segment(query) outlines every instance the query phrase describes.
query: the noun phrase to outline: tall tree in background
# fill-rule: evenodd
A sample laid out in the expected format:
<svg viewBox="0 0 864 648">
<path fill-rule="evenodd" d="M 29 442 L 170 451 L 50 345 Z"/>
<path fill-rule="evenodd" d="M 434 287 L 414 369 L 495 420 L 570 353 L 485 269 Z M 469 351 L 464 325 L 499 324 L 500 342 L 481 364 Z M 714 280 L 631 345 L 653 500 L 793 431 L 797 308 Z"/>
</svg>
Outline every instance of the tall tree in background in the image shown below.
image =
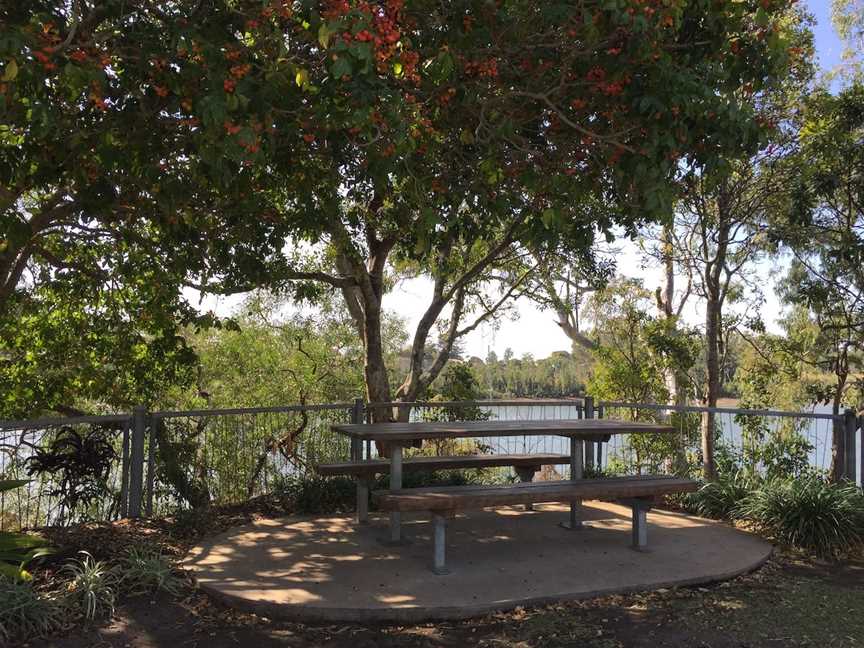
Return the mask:
<svg viewBox="0 0 864 648">
<path fill-rule="evenodd" d="M 541 256 L 534 256 L 537 268 L 528 281 L 529 287 L 525 292 L 541 309 L 550 310 L 554 315 L 556 324 L 564 335 L 571 341 L 574 350 L 578 347 L 588 351 L 596 349 L 597 342 L 584 327 L 581 312 L 586 298 L 605 285 L 614 276 L 615 266 L 611 253 L 596 245 L 578 257 L 565 251 L 549 249 Z"/>
<path fill-rule="evenodd" d="M 636 403 L 667 402 L 675 396 L 670 392 L 667 377 L 671 374 L 682 376 L 685 383 L 692 382 L 689 373 L 694 366 L 698 350 L 698 336 L 695 330 L 672 327 L 663 315 L 652 315 L 652 295 L 638 279 L 618 279 L 592 295 L 587 304 L 587 312 L 591 318 L 597 346 L 593 353 L 595 360 L 593 375 L 589 382 L 589 393 L 600 399 Z M 686 415 L 678 414 L 676 424 L 679 428 L 679 435 L 647 435 L 627 441 L 636 456 L 634 468 L 639 471 L 646 469 L 657 472 L 661 463 L 671 460 L 671 468 L 682 475 L 688 471 L 687 450 L 695 440 L 692 436 L 696 429 L 687 430 Z M 657 412 L 648 412 L 651 417 L 664 416 Z"/>
<path fill-rule="evenodd" d="M 716 407 L 720 393 L 725 351 L 728 347 L 728 334 L 737 325 L 726 308 L 731 301 L 746 298 L 751 307 L 758 304 L 758 286 L 747 278 L 765 247 L 769 215 L 786 205 L 795 175 L 782 162 L 792 151 L 798 128 L 800 102 L 812 78 L 812 37 L 806 16 L 790 11 L 781 22 L 790 42 L 791 63 L 785 74 L 760 87 L 747 85 L 740 90 L 740 101 L 751 104 L 770 134 L 757 154 L 749 157 L 718 157 L 713 168 L 694 167 L 681 183 L 681 194 L 673 226 L 664 229 L 664 235 L 673 237 L 675 243 L 661 242 L 660 256 L 668 258 L 674 253 L 676 263 L 692 281 L 692 289 L 704 304 L 706 372 L 703 403 L 710 408 Z M 707 479 L 714 479 L 716 469 L 714 460 L 715 414 L 709 410 L 703 415 L 702 430 L 703 473 Z"/>
<path fill-rule="evenodd" d="M 674 223 L 665 223 L 661 225 L 650 227 L 643 231 L 640 242 L 643 253 L 651 260 L 659 263 L 663 270 L 663 283 L 655 289 L 655 304 L 659 315 L 663 320 L 670 335 L 674 335 L 680 332 L 679 322 L 683 311 L 693 292 L 693 276 L 688 265 L 680 263 L 682 256 L 676 249 L 678 242 Z M 686 373 L 671 366 L 666 369 L 665 377 L 669 398 L 669 403 L 678 406 L 686 405 L 694 386 Z M 677 288 L 678 274 L 681 270 L 685 273 L 686 285 L 683 291 Z"/>
<path fill-rule="evenodd" d="M 844 402 L 852 405 L 847 396 L 852 378 L 859 372 L 864 345 L 864 145 L 864 85 L 857 82 L 834 96 L 826 90 L 817 90 L 807 101 L 799 151 L 790 165 L 797 174 L 798 181 L 791 212 L 777 233 L 793 256 L 790 272 L 783 285 L 785 298 L 789 303 L 808 309 L 820 332 L 814 364 L 834 374 L 835 382 L 820 397 L 832 404 L 832 413 L 838 414 Z M 835 428 L 832 451 L 832 475 L 839 479 L 843 467 L 839 460 L 843 441 L 842 430 Z"/>
</svg>

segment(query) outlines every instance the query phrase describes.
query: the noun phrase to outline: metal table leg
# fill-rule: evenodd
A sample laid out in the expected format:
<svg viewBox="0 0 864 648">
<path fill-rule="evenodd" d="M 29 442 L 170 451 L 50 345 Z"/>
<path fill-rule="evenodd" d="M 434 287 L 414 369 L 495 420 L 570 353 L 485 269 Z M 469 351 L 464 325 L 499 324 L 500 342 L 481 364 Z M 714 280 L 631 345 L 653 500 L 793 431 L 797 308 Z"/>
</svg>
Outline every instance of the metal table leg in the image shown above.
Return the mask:
<svg viewBox="0 0 864 648">
<path fill-rule="evenodd" d="M 571 480 L 582 479 L 583 475 L 583 449 L 584 445 L 581 439 L 570 437 L 570 474 Z M 568 522 L 562 522 L 560 526 L 570 530 L 578 530 L 582 528 L 581 513 L 581 501 L 572 501 L 570 504 L 570 513 Z"/>
<path fill-rule="evenodd" d="M 359 524 L 364 524 L 368 522 L 368 509 L 369 487 L 368 478 L 364 475 L 359 475 L 355 478 L 356 486 L 356 504 L 355 521 Z M 351 460 L 356 461 L 363 460 L 361 440 L 351 438 Z"/>
</svg>

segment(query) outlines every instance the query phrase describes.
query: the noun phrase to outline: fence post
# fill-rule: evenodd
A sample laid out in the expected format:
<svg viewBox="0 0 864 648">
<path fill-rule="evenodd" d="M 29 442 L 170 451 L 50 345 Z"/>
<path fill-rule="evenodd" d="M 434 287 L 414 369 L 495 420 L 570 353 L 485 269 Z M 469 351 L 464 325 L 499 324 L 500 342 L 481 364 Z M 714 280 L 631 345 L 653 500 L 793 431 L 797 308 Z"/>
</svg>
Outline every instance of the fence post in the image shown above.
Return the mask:
<svg viewBox="0 0 864 648">
<path fill-rule="evenodd" d="M 153 516 L 154 491 L 156 465 L 155 467 L 158 436 L 156 431 L 157 421 L 151 414 L 150 418 L 149 441 L 147 451 L 146 495 L 145 510 L 145 514 L 148 518 Z"/>
<path fill-rule="evenodd" d="M 363 414 L 366 407 L 366 402 L 361 398 L 354 398 L 354 407 L 351 408 L 351 423 L 358 425 L 363 424 Z M 351 440 L 351 461 L 358 461 L 363 458 L 363 442 L 352 437 Z M 368 459 L 369 452 L 367 448 L 366 454 Z M 369 445 L 367 441 L 367 446 Z"/>
<path fill-rule="evenodd" d="M 129 494 L 128 515 L 131 519 L 141 517 L 141 508 L 143 496 L 144 461 L 147 411 L 145 407 L 139 406 L 133 409 L 133 418 L 129 473 Z"/>
<path fill-rule="evenodd" d="M 591 441 L 584 441 L 584 466 L 593 468 L 595 465 L 595 442 Z M 592 396 L 589 395 L 584 397 L 584 412 L 585 419 L 591 419 L 595 418 L 594 404 L 594 400 Z"/>
<path fill-rule="evenodd" d="M 596 464 L 598 471 L 603 471 L 603 455 L 604 447 L 602 441 L 598 441 L 596 444 L 597 449 L 596 458 Z M 605 414 L 604 411 L 604 406 L 601 402 L 596 408 L 596 418 L 603 419 Z"/>
<path fill-rule="evenodd" d="M 354 403 L 351 414 L 351 424 L 359 424 L 363 423 L 363 415 L 365 407 L 365 402 L 363 398 L 355 398 Z"/>
<path fill-rule="evenodd" d="M 864 414 L 858 420 L 858 428 L 861 433 L 861 439 L 859 447 L 860 457 L 861 472 L 860 476 L 861 484 L 862 488 L 864 488 Z"/>
<path fill-rule="evenodd" d="M 128 491 L 129 485 L 129 454 L 131 418 L 126 420 L 123 427 L 121 463 L 121 480 L 120 503 L 120 518 L 126 518 L 128 514 L 128 509 L 129 495 Z"/>
<path fill-rule="evenodd" d="M 843 455 L 843 473 L 841 477 L 845 478 L 853 483 L 857 483 L 856 468 L 856 434 L 858 426 L 858 418 L 854 410 L 847 408 L 844 412 L 844 431 L 843 438 L 844 442 Z"/>
</svg>

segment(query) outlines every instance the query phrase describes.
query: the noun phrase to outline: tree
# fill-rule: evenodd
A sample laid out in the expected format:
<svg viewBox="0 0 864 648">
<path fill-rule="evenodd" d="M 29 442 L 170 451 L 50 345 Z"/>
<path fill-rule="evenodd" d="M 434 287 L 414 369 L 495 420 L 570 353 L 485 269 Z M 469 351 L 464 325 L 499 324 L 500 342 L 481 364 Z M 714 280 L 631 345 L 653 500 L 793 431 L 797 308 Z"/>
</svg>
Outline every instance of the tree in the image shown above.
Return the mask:
<svg viewBox="0 0 864 648">
<path fill-rule="evenodd" d="M 842 73 L 847 76 L 861 75 L 862 70 L 861 66 L 864 62 L 861 58 L 861 53 L 864 48 L 864 2 L 860 0 L 832 0 L 832 21 L 835 29 L 844 44 Z"/>
<path fill-rule="evenodd" d="M 170 389 L 184 388 L 194 382 L 195 356 L 183 333 L 217 324 L 211 314 L 197 314 L 180 296 L 178 292 L 161 282 L 164 272 L 157 259 L 139 256 L 118 245 L 112 253 L 112 275 L 105 285 L 92 282 L 74 271 L 40 279 L 37 287 L 29 287 L 15 298 L 0 323 L 0 418 L 27 418 L 50 412 L 75 415 L 87 412 L 129 411 L 134 406 L 155 403 Z"/>
<path fill-rule="evenodd" d="M 689 270 L 680 263 L 679 254 L 676 250 L 676 236 L 675 223 L 666 222 L 659 226 L 646 228 L 641 234 L 639 243 L 644 255 L 649 259 L 659 263 L 663 269 L 663 283 L 655 289 L 654 297 L 658 315 L 665 320 L 670 333 L 678 331 L 682 313 L 693 293 L 693 277 L 691 272 L 686 275 L 686 288 L 682 291 L 677 288 L 677 273 L 681 270 Z M 669 367 L 665 377 L 670 404 L 678 406 L 686 405 L 690 394 L 695 386 L 687 376 Z"/>
<path fill-rule="evenodd" d="M 166 112 L 152 86 L 156 62 L 149 56 L 165 45 L 165 32 L 148 12 L 156 7 L 129 9 L 122 3 L 37 2 L 4 4 L 0 9 L 0 221 L 0 374 L 3 378 L 2 416 L 32 416 L 49 410 L 75 414 L 80 408 L 111 409 L 152 402 L 169 383 L 188 383 L 194 358 L 180 335 L 184 326 L 204 326 L 214 322 L 212 315 L 198 315 L 183 298 L 181 289 L 194 239 L 169 242 L 162 225 L 184 215 L 184 206 L 203 207 L 207 202 L 186 169 L 165 164 L 180 153 L 191 125 Z"/>
<path fill-rule="evenodd" d="M 319 312 L 308 314 L 281 314 L 285 303 L 269 295 L 257 292 L 247 298 L 231 320 L 236 325 L 229 328 L 210 328 L 186 335 L 197 357 L 197 376 L 195 390 L 176 389 L 166 395 L 168 409 L 228 408 L 277 406 L 294 403 L 350 402 L 363 389 L 362 348 L 354 333 L 350 319 L 327 303 Z M 389 319 L 385 324 L 385 347 L 388 358 L 393 357 L 405 340 L 402 322 Z"/>
<path fill-rule="evenodd" d="M 788 303 L 808 309 L 818 328 L 819 334 L 815 363 L 835 376 L 834 384 L 822 393 L 822 399 L 831 402 L 833 414 L 839 413 L 864 350 L 864 243 L 864 153 L 861 142 L 864 131 L 864 85 L 856 83 L 834 96 L 824 90 L 815 91 L 806 103 L 800 147 L 791 164 L 797 174 L 798 181 L 791 210 L 778 226 L 777 234 L 793 257 L 788 276 L 783 284 L 784 298 Z M 842 430 L 835 428 L 832 449 L 832 473 L 836 480 L 841 474 L 840 450 L 843 442 Z"/>
<path fill-rule="evenodd" d="M 667 402 L 670 397 L 666 377 L 671 372 L 685 377 L 694 366 L 698 348 L 698 337 L 694 330 L 677 330 L 664 318 L 651 316 L 652 303 L 651 294 L 638 280 L 618 279 L 589 299 L 587 311 L 591 319 L 596 346 L 593 352 L 595 360 L 593 374 L 588 384 L 588 392 L 598 399 L 636 403 L 652 403 Z M 629 442 L 636 455 L 635 467 L 641 470 L 647 460 L 655 470 L 662 464 L 674 462 L 676 471 L 686 471 L 686 452 L 689 439 L 678 436 L 667 438 L 634 435 Z M 682 431 L 687 428 L 685 415 L 677 415 Z M 659 416 L 653 410 L 648 416 Z"/>
<path fill-rule="evenodd" d="M 11 117 L 4 141 L 3 208 L 31 230 L 34 205 L 48 197 L 76 205 L 78 223 L 102 213 L 127 236 L 126 218 L 147 218 L 151 236 L 145 239 L 186 282 L 208 293 L 244 292 L 262 285 L 308 299 L 326 289 L 340 292 L 363 345 L 367 399 L 377 402 L 418 397 L 442 369 L 456 340 L 497 313 L 520 289 L 519 279 L 502 284 L 494 268 L 519 262 L 548 245 L 578 253 L 618 223 L 631 228 L 647 213 L 658 214 L 671 202 L 670 179 L 683 155 L 706 165 L 719 153 L 751 149 L 760 129 L 748 104 L 734 100 L 734 90 L 749 82 L 759 86 L 781 69 L 789 52 L 772 16 L 782 14 L 789 0 L 623 6 L 598 0 L 539 3 L 413 0 L 239 1 L 158 3 L 111 0 L 97 5 L 47 0 L 4 10 L 0 55 L 4 61 L 3 102 Z M 382 320 L 385 293 L 397 272 L 429 274 L 434 283 L 432 299 L 412 336 L 411 366 L 394 391 L 383 359 Z M 440 324 L 443 343 L 432 363 L 425 363 L 430 332 Z M 17 268 L 29 237 L 5 250 L 3 261 Z M 84 134 L 70 161 L 57 143 Z M 86 187 L 97 187 L 111 198 L 82 202 Z M 601 218 L 582 207 L 601 200 L 611 206 Z M 23 150 L 38 163 L 18 164 Z M 21 286 L 13 271 L 6 285 Z"/>
<path fill-rule="evenodd" d="M 758 88 L 746 85 L 740 89 L 741 101 L 751 104 L 761 122 L 766 125 L 765 139 L 756 153 L 749 156 L 717 156 L 713 168 L 693 166 L 683 179 L 674 224 L 663 229 L 659 254 L 667 267 L 666 296 L 661 295 L 659 301 L 666 311 L 672 309 L 671 293 L 674 289 L 669 281 L 669 265 L 671 255 L 688 279 L 688 293 L 691 288 L 705 304 L 705 339 L 706 371 L 703 401 L 708 408 L 717 407 L 729 334 L 747 315 L 746 309 L 759 306 L 759 289 L 750 272 L 758 258 L 768 250 L 767 232 L 770 215 L 785 206 L 795 178 L 788 166 L 781 163 L 792 151 L 799 121 L 798 106 L 812 78 L 812 37 L 807 16 L 791 10 L 778 21 L 789 40 L 791 59 L 785 73 Z M 715 477 L 714 453 L 715 413 L 708 411 L 703 414 L 702 431 L 703 472 L 707 480 Z M 732 301 L 745 302 L 745 312 L 736 318 L 731 317 L 727 307 Z"/>
<path fill-rule="evenodd" d="M 537 260 L 537 269 L 531 278 L 532 288 L 529 295 L 541 308 L 551 310 L 556 317 L 556 324 L 574 345 L 590 351 L 596 348 L 596 343 L 583 329 L 580 313 L 585 299 L 592 293 L 604 286 L 614 274 L 615 266 L 611 253 L 599 250 L 596 245 L 590 251 L 586 250 L 580 259 L 564 251 L 550 250 Z"/>
</svg>

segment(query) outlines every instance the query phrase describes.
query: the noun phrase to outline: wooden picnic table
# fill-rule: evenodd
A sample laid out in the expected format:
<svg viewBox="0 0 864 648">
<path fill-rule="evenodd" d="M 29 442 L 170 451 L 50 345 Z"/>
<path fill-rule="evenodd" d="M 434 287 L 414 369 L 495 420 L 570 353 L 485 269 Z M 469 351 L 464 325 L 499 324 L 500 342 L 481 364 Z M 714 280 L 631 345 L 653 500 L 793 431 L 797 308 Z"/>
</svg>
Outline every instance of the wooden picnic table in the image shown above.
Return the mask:
<svg viewBox="0 0 864 648">
<path fill-rule="evenodd" d="M 574 419 L 567 420 L 431 422 L 355 424 L 335 424 L 331 427 L 335 432 L 348 436 L 352 441 L 352 460 L 362 460 L 362 441 L 387 443 L 390 456 L 390 490 L 402 489 L 403 459 L 403 447 L 414 445 L 417 441 L 430 440 L 493 437 L 526 436 L 562 436 L 570 439 L 570 479 L 581 479 L 583 475 L 583 441 L 608 441 L 614 434 L 671 433 L 675 431 L 672 426 L 647 423 L 618 421 L 610 419 Z M 390 540 L 395 543 L 401 542 L 401 511 L 390 511 Z M 581 526 L 578 503 L 571 502 L 569 523 L 562 524 L 567 528 L 576 529 Z M 363 492 L 358 501 L 367 495 Z"/>
</svg>

